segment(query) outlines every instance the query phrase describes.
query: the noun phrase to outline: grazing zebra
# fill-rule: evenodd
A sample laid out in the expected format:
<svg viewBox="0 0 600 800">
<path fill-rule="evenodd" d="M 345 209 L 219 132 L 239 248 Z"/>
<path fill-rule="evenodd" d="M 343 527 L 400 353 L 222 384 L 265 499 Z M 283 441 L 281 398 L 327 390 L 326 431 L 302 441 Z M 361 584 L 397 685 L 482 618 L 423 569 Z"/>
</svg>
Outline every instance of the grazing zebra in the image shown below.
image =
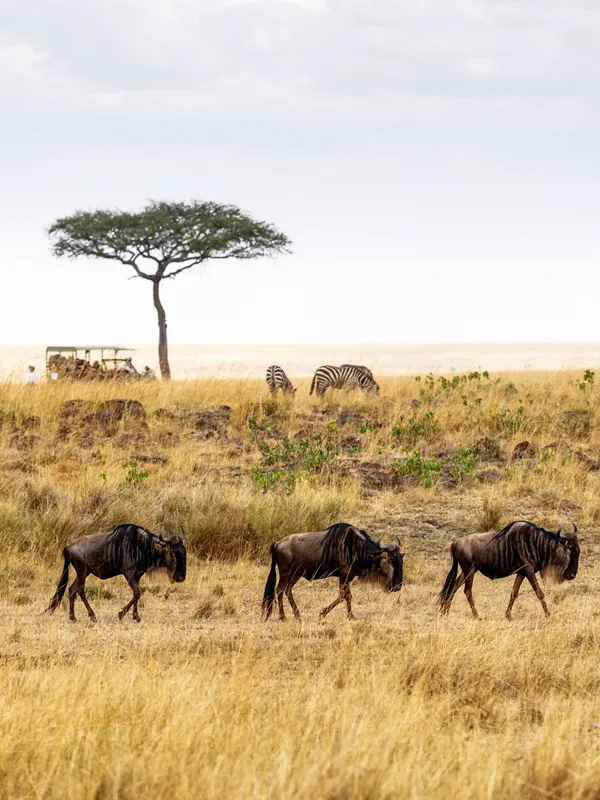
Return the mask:
<svg viewBox="0 0 600 800">
<path fill-rule="evenodd" d="M 273 365 L 268 367 L 266 374 L 266 381 L 270 391 L 273 395 L 279 389 L 281 389 L 282 393 L 293 395 L 296 391 L 283 369 L 277 365 Z"/>
<path fill-rule="evenodd" d="M 370 370 L 363 367 L 352 365 L 343 365 L 339 367 L 327 365 L 318 368 L 313 378 L 310 389 L 310 395 L 316 390 L 317 397 L 322 397 L 328 388 L 359 388 L 370 394 L 379 394 L 379 386 L 375 381 Z"/>
<path fill-rule="evenodd" d="M 372 371 L 368 367 L 361 365 L 346 364 L 342 364 L 339 369 L 350 368 L 359 369 L 369 376 L 374 381 L 374 377 Z"/>
</svg>

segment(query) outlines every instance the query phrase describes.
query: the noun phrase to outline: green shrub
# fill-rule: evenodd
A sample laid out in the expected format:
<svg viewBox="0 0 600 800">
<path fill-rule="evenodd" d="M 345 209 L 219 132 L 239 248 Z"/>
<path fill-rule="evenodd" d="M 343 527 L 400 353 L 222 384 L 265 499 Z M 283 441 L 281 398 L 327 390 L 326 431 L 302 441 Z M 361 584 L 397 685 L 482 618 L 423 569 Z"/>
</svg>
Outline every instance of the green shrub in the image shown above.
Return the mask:
<svg viewBox="0 0 600 800">
<path fill-rule="evenodd" d="M 421 482 L 426 488 L 430 488 L 438 479 L 441 472 L 441 462 L 436 459 L 424 459 L 418 450 L 414 450 L 413 453 L 404 458 L 396 459 L 392 465 L 392 469 L 400 476 L 414 475 L 418 476 Z"/>
</svg>

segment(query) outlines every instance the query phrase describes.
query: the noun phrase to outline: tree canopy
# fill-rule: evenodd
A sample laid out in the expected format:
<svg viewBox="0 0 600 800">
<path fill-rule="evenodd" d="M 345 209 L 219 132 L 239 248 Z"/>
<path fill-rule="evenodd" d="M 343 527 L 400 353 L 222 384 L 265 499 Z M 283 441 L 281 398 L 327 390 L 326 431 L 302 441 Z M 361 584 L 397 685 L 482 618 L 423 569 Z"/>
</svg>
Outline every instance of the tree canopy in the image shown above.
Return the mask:
<svg viewBox="0 0 600 800">
<path fill-rule="evenodd" d="M 159 285 L 162 280 L 172 278 L 193 267 L 208 261 L 230 259 L 254 259 L 289 252 L 291 241 L 271 223 L 256 220 L 235 206 L 208 202 L 173 203 L 152 201 L 139 212 L 127 212 L 116 210 L 78 211 L 71 215 L 57 219 L 48 230 L 54 256 L 72 258 L 87 257 L 117 261 L 132 268 L 135 276 L 153 282 L 153 297 L 159 320 L 159 362 L 163 377 L 170 377 L 166 330 L 166 317 L 159 295 Z"/>
</svg>

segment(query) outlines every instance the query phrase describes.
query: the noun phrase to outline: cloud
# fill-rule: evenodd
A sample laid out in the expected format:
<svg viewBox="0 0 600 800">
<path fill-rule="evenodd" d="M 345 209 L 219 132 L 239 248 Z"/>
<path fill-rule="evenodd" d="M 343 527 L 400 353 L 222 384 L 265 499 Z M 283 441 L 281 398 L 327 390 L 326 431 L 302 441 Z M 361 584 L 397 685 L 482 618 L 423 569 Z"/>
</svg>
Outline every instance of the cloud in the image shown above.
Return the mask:
<svg viewBox="0 0 600 800">
<path fill-rule="evenodd" d="M 492 75 L 496 73 L 497 69 L 496 61 L 492 58 L 486 57 L 469 57 L 464 62 L 464 71 L 477 78 L 484 78 Z"/>
<path fill-rule="evenodd" d="M 161 110 L 186 115 L 193 113 L 228 114 L 241 106 L 245 111 L 270 114 L 313 114 L 379 109 L 385 117 L 391 105 L 402 115 L 410 98 L 430 98 L 430 103 L 415 99 L 415 110 L 433 105 L 441 97 L 463 103 L 465 98 L 509 97 L 587 96 L 595 92 L 600 73 L 596 50 L 600 16 L 592 4 L 535 0 L 527 4 L 486 0 L 336 0 L 203 0 L 202 4 L 191 0 L 31 0 L 7 0 L 0 15 L 6 44 L 1 58 L 14 82 L 37 85 L 47 101 L 48 83 L 53 83 L 57 99 L 101 110 L 129 108 L 151 114 L 154 101 Z"/>
</svg>

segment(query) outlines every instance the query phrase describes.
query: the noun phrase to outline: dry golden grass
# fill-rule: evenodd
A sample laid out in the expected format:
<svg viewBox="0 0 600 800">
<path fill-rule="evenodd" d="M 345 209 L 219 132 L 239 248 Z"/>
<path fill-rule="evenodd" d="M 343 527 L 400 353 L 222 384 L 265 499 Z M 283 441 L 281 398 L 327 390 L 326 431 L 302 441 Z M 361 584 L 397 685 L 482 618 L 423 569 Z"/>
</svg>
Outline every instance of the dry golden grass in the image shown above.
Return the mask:
<svg viewBox="0 0 600 800">
<path fill-rule="evenodd" d="M 420 394 L 425 381 L 383 380 L 381 398 L 336 397 L 323 415 L 316 415 L 304 381 L 295 404 L 271 403 L 260 383 L 213 382 L 121 387 L 0 385 L 0 548 L 0 797 L 65 798 L 193 797 L 280 798 L 595 798 L 599 795 L 600 721 L 598 524 L 600 505 L 598 472 L 572 453 L 579 448 L 593 458 L 600 452 L 595 386 L 580 389 L 581 376 L 521 374 Z M 320 624 L 317 611 L 336 595 L 336 581 L 297 585 L 296 595 L 305 623 L 259 621 L 268 542 L 288 532 L 326 525 L 344 519 L 366 527 L 374 536 L 400 534 L 405 552 L 405 584 L 399 597 L 358 585 L 353 592 L 357 623 L 348 622 L 341 606 Z M 550 526 L 575 519 L 583 537 L 580 572 L 573 584 L 546 588 L 552 618 L 546 621 L 531 590 L 521 592 L 511 624 L 502 619 L 512 582 L 476 579 L 474 593 L 483 622 L 474 622 L 461 592 L 447 620 L 438 618 L 434 604 L 447 569 L 447 545 L 454 535 L 524 517 Z M 502 454 L 491 466 L 482 459 L 476 470 L 500 470 L 503 479 L 488 486 L 470 472 L 455 487 L 408 485 L 395 491 L 369 490 L 351 470 L 341 477 L 332 470 L 262 492 L 249 473 L 260 461 L 256 436 L 247 425 L 250 418 L 270 420 L 274 429 L 263 438 L 272 443 L 307 429 L 359 437 L 359 449 L 347 458 L 389 466 L 408 447 L 432 458 L 488 437 L 496 440 Z M 72 535 L 125 521 L 174 529 L 183 522 L 191 545 L 187 582 L 177 586 L 145 579 L 141 624 L 117 621 L 117 612 L 130 595 L 123 579 L 87 582 L 99 624 L 89 623 L 78 600 L 79 624 L 68 624 L 64 608 L 50 618 L 42 613 L 57 583 L 62 545 Z M 125 425 L 109 438 L 96 431 L 92 441 L 57 436 L 64 399 L 103 399 L 138 398 L 148 411 L 150 431 L 137 440 Z M 160 408 L 215 408 L 229 404 L 232 420 L 222 437 L 204 439 L 185 421 L 154 414 Z M 391 429 L 432 410 L 436 425 L 421 436 L 391 437 Z M 150 473 L 136 487 L 127 482 L 123 465 L 134 453 L 169 460 L 139 464 Z M 383 426 L 361 432 L 359 423 L 339 424 L 340 410 L 359 410 Z M 533 444 L 535 460 L 508 465 L 514 444 L 526 438 Z M 544 456 L 542 447 L 558 439 L 563 443 Z"/>
</svg>

